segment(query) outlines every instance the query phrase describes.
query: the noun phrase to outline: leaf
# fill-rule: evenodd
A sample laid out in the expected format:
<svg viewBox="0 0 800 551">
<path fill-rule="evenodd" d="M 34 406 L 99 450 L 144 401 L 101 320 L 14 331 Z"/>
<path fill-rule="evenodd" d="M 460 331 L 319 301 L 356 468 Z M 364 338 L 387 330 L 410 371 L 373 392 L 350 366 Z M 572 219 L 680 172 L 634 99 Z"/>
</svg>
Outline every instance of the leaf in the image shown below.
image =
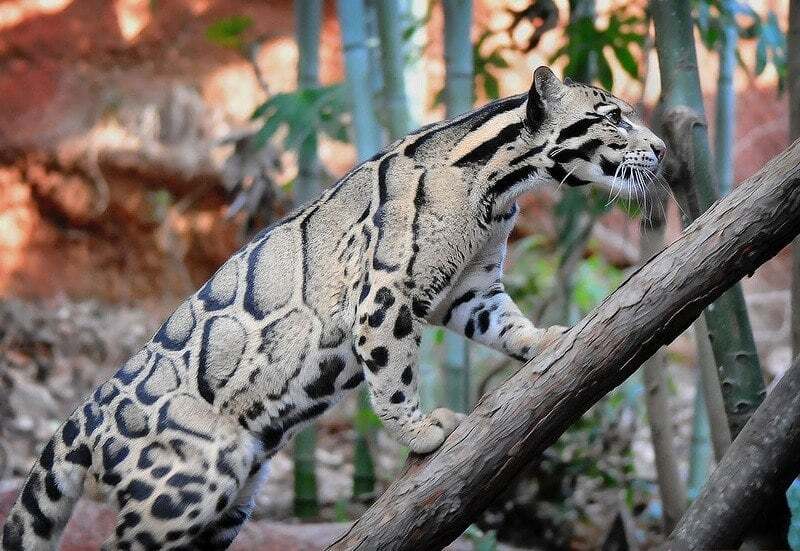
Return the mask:
<svg viewBox="0 0 800 551">
<path fill-rule="evenodd" d="M 755 71 L 756 75 L 760 75 L 764 70 L 766 66 L 767 62 L 767 45 L 762 35 L 758 40 L 756 48 L 756 62 Z"/>
<path fill-rule="evenodd" d="M 499 51 L 495 51 L 490 54 L 485 60 L 486 64 L 494 66 L 500 68 L 508 68 L 509 66 L 508 62 L 502 56 Z"/>
<path fill-rule="evenodd" d="M 613 76 L 610 65 L 603 54 L 597 56 L 597 71 L 598 79 L 605 89 L 611 90 L 613 86 Z"/>
<path fill-rule="evenodd" d="M 618 61 L 622 67 L 629 75 L 635 79 L 638 79 L 639 75 L 638 64 L 633 56 L 627 47 L 614 46 L 612 48 Z"/>
<path fill-rule="evenodd" d="M 217 21 L 209 26 L 206 30 L 206 38 L 213 43 L 226 47 L 239 48 L 242 43 L 242 35 L 253 23 L 253 19 L 247 16 L 235 15 Z"/>
<path fill-rule="evenodd" d="M 486 73 L 483 77 L 484 92 L 488 98 L 492 99 L 496 99 L 500 97 L 499 84 L 498 80 L 492 74 Z"/>
</svg>

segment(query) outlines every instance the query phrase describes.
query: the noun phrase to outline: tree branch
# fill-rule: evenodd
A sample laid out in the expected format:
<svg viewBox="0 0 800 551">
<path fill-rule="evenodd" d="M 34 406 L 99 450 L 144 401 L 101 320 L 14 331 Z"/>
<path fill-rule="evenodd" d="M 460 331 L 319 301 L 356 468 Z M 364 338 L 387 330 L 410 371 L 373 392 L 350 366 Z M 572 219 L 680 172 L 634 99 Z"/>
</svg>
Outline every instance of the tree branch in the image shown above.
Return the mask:
<svg viewBox="0 0 800 551">
<path fill-rule="evenodd" d="M 373 549 L 390 550 L 439 549 L 456 538 L 524 466 L 555 441 L 588 408 L 637 369 L 650 355 L 684 331 L 703 309 L 739 279 L 752 272 L 800 233 L 800 144 L 799 140 L 688 227 L 680 238 L 641 267 L 608 298 L 552 346 L 496 390 L 485 396 L 438 451 L 426 457 L 411 457 L 404 475 L 392 484 L 376 502 L 330 549 Z"/>
<path fill-rule="evenodd" d="M 800 359 L 783 376 L 731 445 L 698 498 L 685 513 L 671 535 L 667 550 L 724 549 L 737 549 L 749 530 L 754 512 L 764 510 L 777 497 L 783 494 L 800 470 Z"/>
</svg>

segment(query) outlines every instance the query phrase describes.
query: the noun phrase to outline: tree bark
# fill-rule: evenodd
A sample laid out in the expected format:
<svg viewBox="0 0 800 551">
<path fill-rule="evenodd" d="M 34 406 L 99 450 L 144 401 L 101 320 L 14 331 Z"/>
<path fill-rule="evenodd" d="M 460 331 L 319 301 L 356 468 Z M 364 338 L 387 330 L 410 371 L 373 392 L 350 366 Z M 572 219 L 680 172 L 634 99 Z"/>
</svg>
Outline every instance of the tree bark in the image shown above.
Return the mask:
<svg viewBox="0 0 800 551">
<path fill-rule="evenodd" d="M 523 467 L 557 439 L 588 408 L 637 369 L 648 358 L 687 328 L 703 309 L 737 281 L 777 253 L 800 232 L 800 144 L 799 140 L 688 227 L 679 239 L 651 259 L 575 327 L 496 390 L 484 397 L 438 451 L 427 457 L 411 457 L 406 471 L 379 499 L 330 549 L 369 549 L 394 550 L 439 549 L 455 539 Z"/>
<path fill-rule="evenodd" d="M 754 512 L 766 508 L 776 498 L 783 494 L 800 470 L 800 360 L 796 362 L 783 376 L 734 441 L 698 498 L 686 512 L 670 537 L 666 550 L 723 549 L 737 549 L 749 529 Z"/>
<path fill-rule="evenodd" d="M 790 5 L 788 34 L 787 39 L 787 86 L 790 115 L 790 141 L 800 137 L 800 0 L 791 0 Z M 795 358 L 800 356 L 800 239 L 796 239 L 793 245 L 793 273 L 791 293 L 792 316 L 791 325 L 791 332 L 792 352 Z"/>
</svg>

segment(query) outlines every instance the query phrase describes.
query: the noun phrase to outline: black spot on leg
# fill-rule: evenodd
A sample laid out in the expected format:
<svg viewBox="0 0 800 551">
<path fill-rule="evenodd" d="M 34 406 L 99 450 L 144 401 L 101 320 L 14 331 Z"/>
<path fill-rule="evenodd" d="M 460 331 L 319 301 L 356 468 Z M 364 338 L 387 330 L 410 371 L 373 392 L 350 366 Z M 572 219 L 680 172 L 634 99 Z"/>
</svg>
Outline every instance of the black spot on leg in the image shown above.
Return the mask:
<svg viewBox="0 0 800 551">
<path fill-rule="evenodd" d="M 183 515 L 188 505 L 188 503 L 181 502 L 180 500 L 176 501 L 168 494 L 160 494 L 155 499 L 151 507 L 151 512 L 154 517 L 158 519 L 165 519 L 165 520 L 178 518 Z"/>
<path fill-rule="evenodd" d="M 45 476 L 45 490 L 47 495 L 50 500 L 54 502 L 58 501 L 62 497 L 62 493 L 57 483 L 55 476 L 52 472 L 48 472 Z"/>
<path fill-rule="evenodd" d="M 394 404 L 398 404 L 404 402 L 405 400 L 405 394 L 401 391 L 397 391 L 390 397 L 390 402 Z"/>
<path fill-rule="evenodd" d="M 408 386 L 412 382 L 413 378 L 413 371 L 411 366 L 407 366 L 404 370 L 401 376 L 401 381 L 404 385 Z"/>
<path fill-rule="evenodd" d="M 54 443 L 52 439 L 46 444 L 43 450 L 39 460 L 41 465 L 45 470 L 49 470 L 53 468 L 54 454 Z"/>
<path fill-rule="evenodd" d="M 14 513 L 12 516 L 4 526 L 2 543 L 4 551 L 25 551 L 23 545 L 23 540 L 25 529 L 24 523 L 18 514 Z"/>
<path fill-rule="evenodd" d="M 342 386 L 343 389 L 348 390 L 355 388 L 364 381 L 364 373 L 361 371 L 359 371 L 344 383 Z"/>
<path fill-rule="evenodd" d="M 129 453 L 129 447 L 123 444 L 118 444 L 113 437 L 105 441 L 102 448 L 102 452 L 103 466 L 106 471 L 110 471 L 125 459 Z"/>
<path fill-rule="evenodd" d="M 136 541 L 142 545 L 146 551 L 156 551 L 161 549 L 161 546 L 148 531 L 140 531 L 135 537 Z"/>
<path fill-rule="evenodd" d="M 32 517 L 32 527 L 35 534 L 44 539 L 48 539 L 51 537 L 53 526 L 52 520 L 48 518 L 40 508 L 37 497 L 40 487 L 39 475 L 35 472 L 33 472 L 24 487 L 20 497 L 20 502 L 26 510 Z"/>
<path fill-rule="evenodd" d="M 62 437 L 64 442 L 66 446 L 71 447 L 75 439 L 79 435 L 80 428 L 74 420 L 70 419 L 64 425 L 62 431 Z"/>
<path fill-rule="evenodd" d="M 326 356 L 319 364 L 320 370 L 320 375 L 318 379 L 304 386 L 304 390 L 310 398 L 316 399 L 333 394 L 335 391 L 335 381 L 337 377 L 345 368 L 345 362 L 340 356 Z"/>
<path fill-rule="evenodd" d="M 371 351 L 371 357 L 372 359 L 378 367 L 385 367 L 388 363 L 389 354 L 387 348 L 383 346 L 378 346 Z"/>
<path fill-rule="evenodd" d="M 467 338 L 471 338 L 473 337 L 475 328 L 473 319 L 469 319 L 465 325 L 464 334 Z"/>
<path fill-rule="evenodd" d="M 84 444 L 81 445 L 67 453 L 65 456 L 65 460 L 82 466 L 88 468 L 92 463 L 92 459 L 90 449 Z"/>
<path fill-rule="evenodd" d="M 89 403 L 84 406 L 83 411 L 86 419 L 85 430 L 85 435 L 90 436 L 101 424 L 104 418 L 103 413 L 95 403 Z"/>
<path fill-rule="evenodd" d="M 413 330 L 413 322 L 411 312 L 407 305 L 403 304 L 400 308 L 394 325 L 393 334 L 395 338 L 400 339 L 404 338 L 411 334 Z"/>
<path fill-rule="evenodd" d="M 478 324 L 480 333 L 485 333 L 488 331 L 490 323 L 490 315 L 489 311 L 483 310 L 478 317 Z"/>
<path fill-rule="evenodd" d="M 139 501 L 143 501 L 147 499 L 152 495 L 154 488 L 153 486 L 143 481 L 134 478 L 128 485 L 126 490 L 128 495 L 133 499 Z"/>
<path fill-rule="evenodd" d="M 170 471 L 170 467 L 166 466 L 160 466 L 152 469 L 151 474 L 154 478 L 158 479 L 163 477 L 164 476 Z"/>
</svg>

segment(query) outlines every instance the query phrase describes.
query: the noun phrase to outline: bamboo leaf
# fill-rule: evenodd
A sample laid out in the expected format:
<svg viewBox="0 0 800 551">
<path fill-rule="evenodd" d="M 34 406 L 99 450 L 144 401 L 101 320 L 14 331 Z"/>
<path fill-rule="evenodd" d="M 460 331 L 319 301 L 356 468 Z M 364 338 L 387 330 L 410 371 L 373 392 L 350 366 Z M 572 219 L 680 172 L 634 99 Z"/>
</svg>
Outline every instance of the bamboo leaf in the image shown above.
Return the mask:
<svg viewBox="0 0 800 551">
<path fill-rule="evenodd" d="M 627 47 L 612 46 L 612 48 L 618 61 L 622 67 L 629 75 L 635 79 L 638 79 L 639 73 L 637 62 Z"/>
<path fill-rule="evenodd" d="M 254 20 L 247 16 L 235 15 L 220 20 L 210 25 L 206 31 L 206 38 L 213 43 L 221 46 L 235 48 L 241 47 L 242 41 L 242 36 L 246 30 L 252 26 Z"/>
<path fill-rule="evenodd" d="M 484 91 L 487 97 L 491 99 L 496 99 L 500 97 L 499 83 L 497 79 L 489 73 L 485 73 L 483 76 Z"/>
</svg>

